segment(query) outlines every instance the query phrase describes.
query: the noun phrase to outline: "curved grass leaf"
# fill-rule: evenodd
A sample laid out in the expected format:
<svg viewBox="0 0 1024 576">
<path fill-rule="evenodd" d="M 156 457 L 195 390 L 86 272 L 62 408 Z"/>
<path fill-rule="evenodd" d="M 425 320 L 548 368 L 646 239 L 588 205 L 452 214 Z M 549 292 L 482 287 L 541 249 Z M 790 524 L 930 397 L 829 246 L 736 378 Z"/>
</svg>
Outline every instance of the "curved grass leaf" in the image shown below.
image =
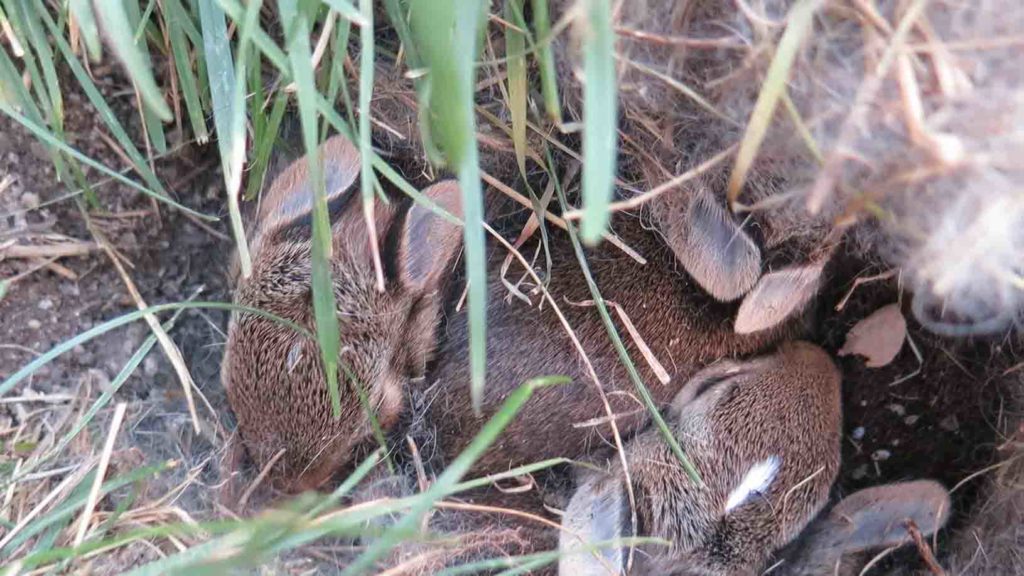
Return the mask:
<svg viewBox="0 0 1024 576">
<path fill-rule="evenodd" d="M 258 0 L 248 3 L 242 24 L 237 50 L 237 71 L 232 61 L 224 13 L 212 0 L 198 0 L 203 37 L 203 45 L 213 106 L 213 115 L 225 184 L 231 226 L 238 252 L 242 277 L 247 278 L 251 275 L 252 265 L 238 201 L 245 158 L 245 105 L 246 59 L 249 53 L 248 45 L 254 26 L 258 25 L 258 18 L 262 1 Z"/>
<path fill-rule="evenodd" d="M 703 485 L 699 473 L 684 452 L 662 416 L 627 351 L 607 309 L 605 302 L 593 278 L 574 225 L 568 219 L 565 225 L 593 300 L 608 334 L 618 355 L 637 391 L 644 405 L 662 436 L 687 473 L 698 485 Z M 555 183 L 555 187 L 564 213 L 568 208 L 564 193 L 556 176 L 557 173 L 549 150 L 548 152 L 549 171 Z"/>
<path fill-rule="evenodd" d="M 142 52 L 134 41 L 131 27 L 123 0 L 94 0 L 95 14 L 101 29 L 112 50 L 120 60 L 137 87 L 144 103 L 163 121 L 171 121 L 173 117 L 152 74 L 152 70 L 146 64 Z"/>
<path fill-rule="evenodd" d="M 436 501 L 449 493 L 461 477 L 467 473 L 472 465 L 497 438 L 535 391 L 539 388 L 571 382 L 567 376 L 552 376 L 532 379 L 521 385 L 509 395 L 498 411 L 484 426 L 465 449 L 454 460 L 428 489 L 417 497 L 406 516 L 393 527 L 388 530 L 351 564 L 341 573 L 345 575 L 358 574 L 369 568 L 384 554 L 403 539 L 415 534 L 422 517 L 433 505 Z"/>
<path fill-rule="evenodd" d="M 308 338 L 313 338 L 312 334 L 304 328 L 290 321 L 263 310 L 221 302 L 182 302 L 157 305 L 131 312 L 107 321 L 64 341 L 37 357 L 0 383 L 0 395 L 6 394 L 18 383 L 59 356 L 82 344 L 119 327 L 141 319 L 147 315 L 182 309 L 216 309 L 242 312 L 268 319 L 287 327 Z"/>
<path fill-rule="evenodd" d="M 418 53 L 429 70 L 419 90 L 423 132 L 440 150 L 458 175 L 462 194 L 462 208 L 465 222 L 464 239 L 468 289 L 468 318 L 470 341 L 471 396 L 474 409 L 479 413 L 482 403 L 486 369 L 486 317 L 487 297 L 485 239 L 482 226 L 483 214 L 482 186 L 480 181 L 474 110 L 475 60 L 480 41 L 481 23 L 486 16 L 486 3 L 475 0 L 415 0 L 411 6 L 410 30 Z"/>
<path fill-rule="evenodd" d="M 89 58 L 93 62 L 99 62 L 102 57 L 102 45 L 92 8 L 91 0 L 70 0 L 69 4 L 69 8 L 78 25 L 81 37 L 83 38 Z"/>
<path fill-rule="evenodd" d="M 581 237 L 585 243 L 594 244 L 600 240 L 608 223 L 609 216 L 607 207 L 612 197 L 616 172 L 617 152 L 618 99 L 614 55 L 614 37 L 609 0 L 583 0 L 586 7 L 582 48 L 584 55 L 584 111 L 583 150 L 584 162 L 582 179 L 584 216 L 581 226 Z"/>
<path fill-rule="evenodd" d="M 541 43 L 538 47 L 537 58 L 540 76 L 542 94 L 546 111 L 551 121 L 557 124 L 561 122 L 562 114 L 558 91 L 557 76 L 553 52 L 550 46 L 550 39 L 551 33 L 548 0 L 532 0 L 532 14 L 536 36 Z"/>
<path fill-rule="evenodd" d="M 340 347 L 340 336 L 330 266 L 332 246 L 327 204 L 325 195 L 322 162 L 317 149 L 317 123 L 316 100 L 318 93 L 311 62 L 310 33 L 310 23 L 307 18 L 307 11 L 298 9 L 297 0 L 280 0 L 278 4 L 281 18 L 284 26 L 292 77 L 296 85 L 299 104 L 299 114 L 303 138 L 307 154 L 308 173 L 313 193 L 312 236 L 311 256 L 313 303 L 317 337 L 321 352 L 332 407 L 335 417 L 340 417 L 340 395 L 338 387 L 338 362 Z"/>
<path fill-rule="evenodd" d="M 526 39 L 524 32 L 508 25 L 505 29 L 505 46 L 507 61 L 507 71 L 508 93 L 512 127 L 512 138 L 517 162 L 521 173 L 526 176 L 525 160 L 527 129 L 527 76 L 525 51 Z M 525 27 L 522 17 L 522 0 L 505 0 L 505 18 L 517 26 Z"/>
<path fill-rule="evenodd" d="M 204 214 L 187 207 L 168 197 L 142 185 L 90 158 L 79 152 L 48 132 L 45 128 L 20 114 L 4 103 L 0 103 L 0 111 L 10 117 L 31 132 L 46 144 L 68 154 L 83 163 L 128 186 L 167 204 L 203 220 L 210 221 L 218 221 L 217 217 Z"/>
</svg>

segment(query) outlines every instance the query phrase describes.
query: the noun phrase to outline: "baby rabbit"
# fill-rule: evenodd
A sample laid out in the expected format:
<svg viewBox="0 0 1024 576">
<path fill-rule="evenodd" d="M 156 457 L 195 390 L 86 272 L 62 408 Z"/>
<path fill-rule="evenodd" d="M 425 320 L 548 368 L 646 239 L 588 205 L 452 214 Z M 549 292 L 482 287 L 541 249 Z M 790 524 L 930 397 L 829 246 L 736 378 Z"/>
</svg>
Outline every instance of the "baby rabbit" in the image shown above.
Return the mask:
<svg viewBox="0 0 1024 576">
<path fill-rule="evenodd" d="M 319 148 L 332 218 L 332 272 L 342 348 L 339 360 L 354 376 L 354 381 L 340 374 L 341 418 L 333 417 L 317 342 L 263 316 L 238 312 L 232 313 L 222 370 L 222 379 L 244 443 L 257 465 L 262 467 L 283 450 L 271 476 L 276 486 L 292 491 L 316 488 L 324 483 L 372 434 L 371 426 L 356 392 L 361 390 L 384 428 L 396 421 L 401 410 L 404 384 L 411 377 L 422 376 L 433 351 L 446 271 L 461 245 L 461 229 L 418 205 L 403 211 L 377 201 L 375 212 L 376 241 L 387 259 L 385 291 L 376 290 L 370 239 L 359 196 L 352 193 L 361 162 L 358 150 L 342 136 L 334 136 Z M 235 297 L 236 304 L 263 310 L 314 331 L 310 251 L 312 196 L 306 161 L 301 158 L 280 174 L 263 197 L 252 238 L 253 268 L 250 278 L 240 280 Z M 440 182 L 423 193 L 450 213 L 459 214 L 458 188 L 450 182 Z"/>
<path fill-rule="evenodd" d="M 626 459 L 636 503 L 637 535 L 666 539 L 670 547 L 652 545 L 640 549 L 634 559 L 635 574 L 673 573 L 723 575 L 752 573 L 763 566 L 772 552 L 795 538 L 823 507 L 839 468 L 841 430 L 840 373 L 826 353 L 810 343 L 795 342 L 783 345 L 775 354 L 743 362 L 723 362 L 705 369 L 692 378 L 675 399 L 670 410 L 675 436 L 700 473 L 704 485 L 698 485 L 686 474 L 663 439 L 654 430 L 643 433 L 626 446 Z M 629 504 L 621 466 L 616 460 L 611 473 L 589 479 L 576 491 L 563 517 L 560 574 L 605 574 L 609 566 L 621 572 L 626 566 L 626 550 L 606 547 L 596 554 L 580 552 L 580 539 L 593 544 L 631 535 Z"/>
</svg>

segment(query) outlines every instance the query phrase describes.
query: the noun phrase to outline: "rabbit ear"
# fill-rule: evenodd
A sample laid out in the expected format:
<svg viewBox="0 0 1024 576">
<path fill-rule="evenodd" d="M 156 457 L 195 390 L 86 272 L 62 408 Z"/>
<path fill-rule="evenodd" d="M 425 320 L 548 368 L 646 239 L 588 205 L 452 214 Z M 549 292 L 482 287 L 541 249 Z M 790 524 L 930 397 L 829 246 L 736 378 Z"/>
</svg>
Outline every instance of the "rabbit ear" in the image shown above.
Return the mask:
<svg viewBox="0 0 1024 576">
<path fill-rule="evenodd" d="M 947 490 L 935 481 L 921 480 L 873 487 L 859 491 L 841 501 L 825 516 L 816 520 L 805 558 L 831 558 L 833 563 L 843 555 L 911 543 L 911 537 L 907 529 L 907 521 L 912 521 L 924 536 L 928 536 L 940 529 L 946 522 L 950 509 L 950 499 Z"/>
<path fill-rule="evenodd" d="M 629 536 L 629 505 L 622 482 L 606 477 L 585 482 L 575 493 L 563 516 L 559 540 L 559 574 L 565 576 L 615 575 L 623 573 L 625 564 L 624 549 L 607 546 L 607 542 Z"/>
<path fill-rule="evenodd" d="M 789 268 L 766 274 L 761 278 L 751 292 L 747 294 L 740 306 L 734 326 L 735 333 L 748 334 L 774 327 L 793 315 L 799 313 L 814 296 L 819 288 L 824 265 L 823 261 L 803 266 Z"/>
<path fill-rule="evenodd" d="M 263 196 L 258 219 L 260 233 L 264 235 L 284 228 L 312 223 L 313 191 L 306 159 L 302 157 L 282 172 Z M 360 174 L 361 155 L 357 148 L 343 135 L 335 135 L 320 145 L 318 152 L 325 185 L 325 193 L 329 208 L 333 214 L 344 202 L 347 192 Z"/>
<path fill-rule="evenodd" d="M 675 240 L 673 248 L 677 258 L 700 286 L 716 299 L 722 301 L 732 301 L 742 296 L 754 285 L 761 273 L 761 256 L 758 247 L 725 210 L 709 193 L 698 192 L 689 206 L 677 234 L 673 235 Z"/>
<path fill-rule="evenodd" d="M 402 284 L 413 289 L 430 289 L 436 286 L 444 276 L 453 257 L 462 245 L 462 227 L 446 219 L 420 203 L 416 203 L 408 210 L 402 232 L 399 250 L 399 270 Z M 449 180 L 436 183 L 423 191 L 424 196 L 455 217 L 462 218 L 461 193 L 457 181 Z"/>
</svg>

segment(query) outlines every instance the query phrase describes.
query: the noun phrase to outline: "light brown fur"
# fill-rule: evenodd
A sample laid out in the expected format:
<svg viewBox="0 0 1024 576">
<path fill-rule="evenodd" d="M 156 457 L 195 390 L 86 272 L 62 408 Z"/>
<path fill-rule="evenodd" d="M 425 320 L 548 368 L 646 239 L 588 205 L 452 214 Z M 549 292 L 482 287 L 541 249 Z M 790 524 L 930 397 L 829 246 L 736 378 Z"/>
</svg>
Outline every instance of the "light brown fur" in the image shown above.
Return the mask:
<svg viewBox="0 0 1024 576">
<path fill-rule="evenodd" d="M 832 482 L 838 473 L 841 424 L 839 371 L 824 351 L 808 343 L 797 342 L 782 346 L 776 354 L 744 362 L 726 362 L 698 373 L 688 384 L 671 410 L 673 434 L 702 477 L 703 486 L 692 481 L 657 431 L 646 431 L 625 448 L 635 500 L 639 535 L 667 539 L 672 547 L 650 546 L 638 558 L 638 573 L 747 574 L 762 567 L 771 552 L 795 538 L 826 503 Z M 586 514 L 586 502 L 608 497 L 624 500 L 624 476 L 617 460 L 609 475 L 591 479 L 570 506 L 566 521 L 577 522 L 580 514 Z M 751 495 L 730 510 L 727 501 L 751 469 L 770 459 L 776 459 L 779 468 L 765 492 Z M 628 517 L 606 518 L 595 512 L 596 523 L 619 521 L 628 530 Z"/>
</svg>

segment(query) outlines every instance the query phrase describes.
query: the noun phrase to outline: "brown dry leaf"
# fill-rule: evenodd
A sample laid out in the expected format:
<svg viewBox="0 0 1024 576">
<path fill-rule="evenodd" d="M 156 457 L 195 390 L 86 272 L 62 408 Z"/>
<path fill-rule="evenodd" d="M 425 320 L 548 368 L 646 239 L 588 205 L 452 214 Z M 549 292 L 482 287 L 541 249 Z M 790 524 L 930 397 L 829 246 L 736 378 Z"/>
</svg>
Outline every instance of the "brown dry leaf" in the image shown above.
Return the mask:
<svg viewBox="0 0 1024 576">
<path fill-rule="evenodd" d="M 849 332 L 843 347 L 837 352 L 841 356 L 855 354 L 865 358 L 867 367 L 876 368 L 888 365 L 897 355 L 901 349 L 906 338 L 907 332 L 906 322 L 898 304 L 894 303 L 881 308 L 857 323 Z"/>
</svg>

